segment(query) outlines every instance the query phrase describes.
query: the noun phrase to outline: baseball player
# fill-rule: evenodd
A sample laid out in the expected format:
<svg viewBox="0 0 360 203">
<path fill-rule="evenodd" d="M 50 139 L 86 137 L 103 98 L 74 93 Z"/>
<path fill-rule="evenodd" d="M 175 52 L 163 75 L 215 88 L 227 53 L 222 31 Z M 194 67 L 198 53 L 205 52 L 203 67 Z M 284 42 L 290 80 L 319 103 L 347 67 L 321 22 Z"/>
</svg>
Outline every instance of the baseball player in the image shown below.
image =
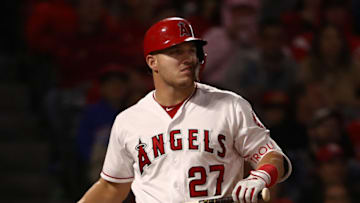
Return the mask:
<svg viewBox="0 0 360 203">
<path fill-rule="evenodd" d="M 190 23 L 183 18 L 171 17 L 162 20 L 156 23 L 146 32 L 144 40 L 144 54 L 147 64 L 152 72 L 155 89 L 149 93 L 136 104 L 119 114 L 114 122 L 100 180 L 92 186 L 79 202 L 83 203 L 114 202 L 118 203 L 124 200 L 131 188 L 136 197 L 136 203 L 176 203 L 229 196 L 235 201 L 243 203 L 257 202 L 258 195 L 262 190 L 286 179 L 291 174 L 291 163 L 276 143 L 269 137 L 269 132 L 259 120 L 248 102 L 239 95 L 197 82 L 200 67 L 205 63 L 205 56 L 203 48 L 207 41 L 195 37 Z M 244 178 L 244 161 L 249 162 L 254 169 L 248 177 Z M 289 167 L 284 167 L 285 161 Z"/>
</svg>

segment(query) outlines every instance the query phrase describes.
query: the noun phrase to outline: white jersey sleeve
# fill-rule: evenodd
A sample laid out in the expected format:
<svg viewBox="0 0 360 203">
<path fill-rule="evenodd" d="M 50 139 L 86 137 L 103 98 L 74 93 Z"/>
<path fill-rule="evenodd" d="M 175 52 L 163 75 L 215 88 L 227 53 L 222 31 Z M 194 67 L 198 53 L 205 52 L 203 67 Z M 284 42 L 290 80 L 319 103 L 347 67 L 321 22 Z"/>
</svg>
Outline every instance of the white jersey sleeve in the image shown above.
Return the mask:
<svg viewBox="0 0 360 203">
<path fill-rule="evenodd" d="M 120 125 L 125 124 L 120 121 L 119 115 L 115 121 L 112 128 L 110 138 L 106 155 L 102 172 L 100 174 L 102 178 L 111 182 L 122 183 L 126 182 L 130 182 L 134 179 L 134 175 L 133 164 L 134 162 L 131 156 L 126 149 L 125 144 L 121 138 L 128 135 L 122 127 L 120 130 Z M 122 170 L 116 170 L 120 168 Z"/>
<path fill-rule="evenodd" d="M 289 168 L 286 174 L 281 178 L 280 182 L 285 180 L 290 175 L 291 171 L 291 165 L 290 161 L 287 156 L 283 153 L 281 149 L 277 144 L 270 136 L 270 132 L 261 122 L 253 110 L 250 104 L 244 99 L 240 99 L 240 100 L 235 107 L 235 112 L 238 117 L 235 122 L 239 122 L 235 126 L 240 128 L 235 131 L 239 133 L 235 136 L 235 147 L 238 152 L 243 156 L 245 160 L 249 162 L 254 169 L 261 159 L 268 153 L 272 151 L 276 151 L 283 155 L 285 159 L 288 163 Z"/>
</svg>

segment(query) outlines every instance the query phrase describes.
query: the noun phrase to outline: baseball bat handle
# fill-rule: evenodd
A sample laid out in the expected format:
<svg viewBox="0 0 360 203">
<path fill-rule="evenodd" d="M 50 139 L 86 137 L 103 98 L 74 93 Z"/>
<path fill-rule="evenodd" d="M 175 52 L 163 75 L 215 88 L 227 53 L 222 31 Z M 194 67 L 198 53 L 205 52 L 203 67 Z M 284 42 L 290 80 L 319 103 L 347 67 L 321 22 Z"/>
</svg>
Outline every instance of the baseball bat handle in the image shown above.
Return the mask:
<svg viewBox="0 0 360 203">
<path fill-rule="evenodd" d="M 189 203 L 232 203 L 235 201 L 231 198 L 233 197 L 223 197 L 221 198 L 211 199 L 205 200 L 201 200 L 193 202 L 186 202 Z M 270 192 L 268 188 L 264 188 L 260 194 L 259 192 L 259 198 L 263 199 L 266 203 L 267 202 L 270 200 Z"/>
</svg>

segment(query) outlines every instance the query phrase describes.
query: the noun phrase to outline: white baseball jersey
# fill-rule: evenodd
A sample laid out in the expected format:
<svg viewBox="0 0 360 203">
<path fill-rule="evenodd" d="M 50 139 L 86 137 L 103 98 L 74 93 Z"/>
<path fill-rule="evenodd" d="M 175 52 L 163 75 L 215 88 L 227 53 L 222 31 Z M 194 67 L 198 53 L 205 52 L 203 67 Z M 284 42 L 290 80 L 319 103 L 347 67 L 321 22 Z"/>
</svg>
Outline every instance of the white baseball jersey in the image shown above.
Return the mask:
<svg viewBox="0 0 360 203">
<path fill-rule="evenodd" d="M 197 83 L 196 91 L 182 105 L 172 119 L 156 100 L 155 102 L 153 90 L 136 104 L 118 115 L 113 126 L 101 177 L 106 180 L 117 183 L 132 182 L 132 189 L 136 197 L 136 203 L 160 202 L 165 203 L 178 203 L 193 200 L 230 195 L 234 186 L 243 176 L 244 160 L 249 161 L 254 167 L 265 154 L 271 151 L 277 151 L 282 153 L 280 147 L 269 137 L 269 132 L 259 121 L 248 102 L 240 96 L 228 91 L 223 91 L 207 85 Z"/>
</svg>

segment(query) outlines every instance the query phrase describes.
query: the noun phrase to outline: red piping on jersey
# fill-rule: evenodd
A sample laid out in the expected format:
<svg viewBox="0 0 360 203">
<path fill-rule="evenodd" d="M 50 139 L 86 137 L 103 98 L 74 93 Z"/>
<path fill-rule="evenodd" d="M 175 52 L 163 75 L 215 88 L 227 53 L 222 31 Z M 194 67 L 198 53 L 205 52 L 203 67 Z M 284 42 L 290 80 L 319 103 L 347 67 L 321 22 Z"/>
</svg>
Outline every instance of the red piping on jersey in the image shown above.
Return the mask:
<svg viewBox="0 0 360 203">
<path fill-rule="evenodd" d="M 135 177 L 120 178 L 111 176 L 107 174 L 103 171 L 102 172 L 103 174 L 111 178 L 116 179 L 120 179 L 118 180 L 125 179 L 131 179 Z"/>
</svg>

